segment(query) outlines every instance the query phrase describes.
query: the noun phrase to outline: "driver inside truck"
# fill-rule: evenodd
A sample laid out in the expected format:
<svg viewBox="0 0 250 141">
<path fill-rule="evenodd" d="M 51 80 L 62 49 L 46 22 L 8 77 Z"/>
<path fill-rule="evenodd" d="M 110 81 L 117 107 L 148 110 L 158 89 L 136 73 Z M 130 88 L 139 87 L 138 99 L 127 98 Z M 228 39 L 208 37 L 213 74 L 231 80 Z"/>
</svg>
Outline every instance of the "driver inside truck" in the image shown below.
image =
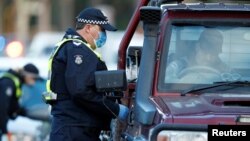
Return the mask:
<svg viewBox="0 0 250 141">
<path fill-rule="evenodd" d="M 171 81 L 178 80 L 190 73 L 197 74 L 198 72 L 213 73 L 218 73 L 216 74 L 229 70 L 229 68 L 226 64 L 222 62 L 219 56 L 219 55 L 222 51 L 223 38 L 222 34 L 218 30 L 211 28 L 206 28 L 205 30 L 201 32 L 200 36 L 196 44 L 195 45 L 194 50 L 190 50 L 193 51 L 188 55 L 190 56 L 184 56 L 180 58 L 169 63 L 166 70 L 166 77 L 165 81 L 167 82 Z"/>
</svg>

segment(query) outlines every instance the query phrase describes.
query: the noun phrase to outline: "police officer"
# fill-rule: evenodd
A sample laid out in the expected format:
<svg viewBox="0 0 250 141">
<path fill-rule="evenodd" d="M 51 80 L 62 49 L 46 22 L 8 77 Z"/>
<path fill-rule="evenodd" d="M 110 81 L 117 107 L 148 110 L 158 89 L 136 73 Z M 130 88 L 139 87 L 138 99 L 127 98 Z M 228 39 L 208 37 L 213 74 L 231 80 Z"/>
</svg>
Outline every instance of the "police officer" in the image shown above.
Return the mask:
<svg viewBox="0 0 250 141">
<path fill-rule="evenodd" d="M 7 123 L 9 118 L 14 119 L 19 115 L 25 115 L 25 110 L 19 106 L 18 101 L 22 94 L 21 88 L 23 84 L 24 83 L 29 85 L 33 85 L 38 75 L 38 69 L 32 64 L 26 64 L 22 69 L 18 69 L 18 70 L 11 69 L 1 74 L 0 75 L 0 115 L 1 113 L 0 120 L 0 141 L 2 134 L 7 134 Z"/>
<path fill-rule="evenodd" d="M 88 8 L 79 13 L 79 14 L 76 18 L 76 29 L 68 29 L 65 34 L 62 41 L 57 44 L 57 47 L 51 57 L 49 63 L 49 67 L 51 76 L 47 84 L 47 90 L 51 95 L 51 104 L 53 100 L 51 115 L 53 115 L 52 126 L 52 130 L 50 136 L 50 141 L 95 141 L 99 140 L 99 135 L 101 130 L 108 130 L 110 126 L 110 122 L 112 118 L 117 118 L 125 121 L 128 112 L 128 108 L 122 105 L 120 105 L 104 97 L 104 93 L 97 92 L 95 88 L 95 83 L 94 72 L 100 70 L 107 70 L 105 63 L 101 60 L 101 56 L 94 49 L 102 47 L 105 43 L 107 38 L 106 34 L 106 30 L 112 31 L 116 31 L 117 29 L 109 24 L 108 20 L 101 10 L 93 8 Z M 48 97 L 45 97 L 48 103 L 50 101 Z"/>
</svg>

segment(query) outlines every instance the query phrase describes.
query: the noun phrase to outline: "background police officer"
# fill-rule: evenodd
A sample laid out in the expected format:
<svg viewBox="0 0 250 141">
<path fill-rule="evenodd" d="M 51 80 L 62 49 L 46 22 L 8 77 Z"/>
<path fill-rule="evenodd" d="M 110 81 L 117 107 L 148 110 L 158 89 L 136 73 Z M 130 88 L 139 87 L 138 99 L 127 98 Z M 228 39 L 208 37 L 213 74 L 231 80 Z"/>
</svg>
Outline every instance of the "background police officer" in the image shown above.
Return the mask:
<svg viewBox="0 0 250 141">
<path fill-rule="evenodd" d="M 36 82 L 35 81 L 38 76 L 38 69 L 32 64 L 27 64 L 21 69 L 15 70 L 11 69 L 4 73 L 0 74 L 0 121 L 0 141 L 2 134 L 7 134 L 7 123 L 9 118 L 14 119 L 19 115 L 25 115 L 25 111 L 24 109 L 20 107 L 18 101 L 22 93 L 21 88 L 23 84 L 24 83 L 28 85 L 32 85 Z"/>
<path fill-rule="evenodd" d="M 106 30 L 112 31 L 116 31 L 116 28 L 110 25 L 107 18 L 99 9 L 91 8 L 87 8 L 78 15 L 76 19 L 76 29 L 68 29 L 65 34 L 62 41 L 57 44 L 57 48 L 52 55 L 50 61 L 49 60 L 50 68 L 49 66 L 51 76 L 47 84 L 48 93 L 55 94 L 56 96 L 56 101 L 52 105 L 52 112 L 53 117 L 52 124 L 52 129 L 50 137 L 50 141 L 92 141 L 99 140 L 99 135 L 101 130 L 109 129 L 111 119 L 114 118 L 125 120 L 128 112 L 128 110 L 125 106 L 117 104 L 114 102 L 104 97 L 104 93 L 97 93 L 95 87 L 95 83 L 94 72 L 100 70 L 107 70 L 105 63 L 101 60 L 101 56 L 94 49 L 102 47 L 105 43 L 107 38 L 106 34 Z"/>
</svg>

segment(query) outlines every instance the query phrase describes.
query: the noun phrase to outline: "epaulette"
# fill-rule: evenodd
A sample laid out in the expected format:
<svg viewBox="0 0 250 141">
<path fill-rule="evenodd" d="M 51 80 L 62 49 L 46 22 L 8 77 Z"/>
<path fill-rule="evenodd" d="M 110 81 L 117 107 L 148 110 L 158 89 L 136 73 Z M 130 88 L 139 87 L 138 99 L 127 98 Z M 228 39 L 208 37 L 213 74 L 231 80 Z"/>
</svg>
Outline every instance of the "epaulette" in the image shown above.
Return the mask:
<svg viewBox="0 0 250 141">
<path fill-rule="evenodd" d="M 82 43 L 82 42 L 77 40 L 73 40 L 73 44 L 77 47 L 79 46 L 80 48 L 80 46 Z"/>
</svg>

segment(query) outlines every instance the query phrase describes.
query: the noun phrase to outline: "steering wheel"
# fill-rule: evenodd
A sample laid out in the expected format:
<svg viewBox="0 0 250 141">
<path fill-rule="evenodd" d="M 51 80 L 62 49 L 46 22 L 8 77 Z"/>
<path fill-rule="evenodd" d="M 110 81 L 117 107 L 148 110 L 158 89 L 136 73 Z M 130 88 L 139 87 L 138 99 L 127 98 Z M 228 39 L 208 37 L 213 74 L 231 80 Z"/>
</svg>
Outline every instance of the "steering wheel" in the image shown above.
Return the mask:
<svg viewBox="0 0 250 141">
<path fill-rule="evenodd" d="M 184 69 L 178 74 L 178 78 L 181 78 L 186 75 L 190 73 L 199 73 L 197 72 L 208 73 L 213 74 L 219 77 L 220 77 L 220 72 L 217 70 L 213 68 L 206 66 L 192 66 L 194 67 L 189 67 Z"/>
</svg>

